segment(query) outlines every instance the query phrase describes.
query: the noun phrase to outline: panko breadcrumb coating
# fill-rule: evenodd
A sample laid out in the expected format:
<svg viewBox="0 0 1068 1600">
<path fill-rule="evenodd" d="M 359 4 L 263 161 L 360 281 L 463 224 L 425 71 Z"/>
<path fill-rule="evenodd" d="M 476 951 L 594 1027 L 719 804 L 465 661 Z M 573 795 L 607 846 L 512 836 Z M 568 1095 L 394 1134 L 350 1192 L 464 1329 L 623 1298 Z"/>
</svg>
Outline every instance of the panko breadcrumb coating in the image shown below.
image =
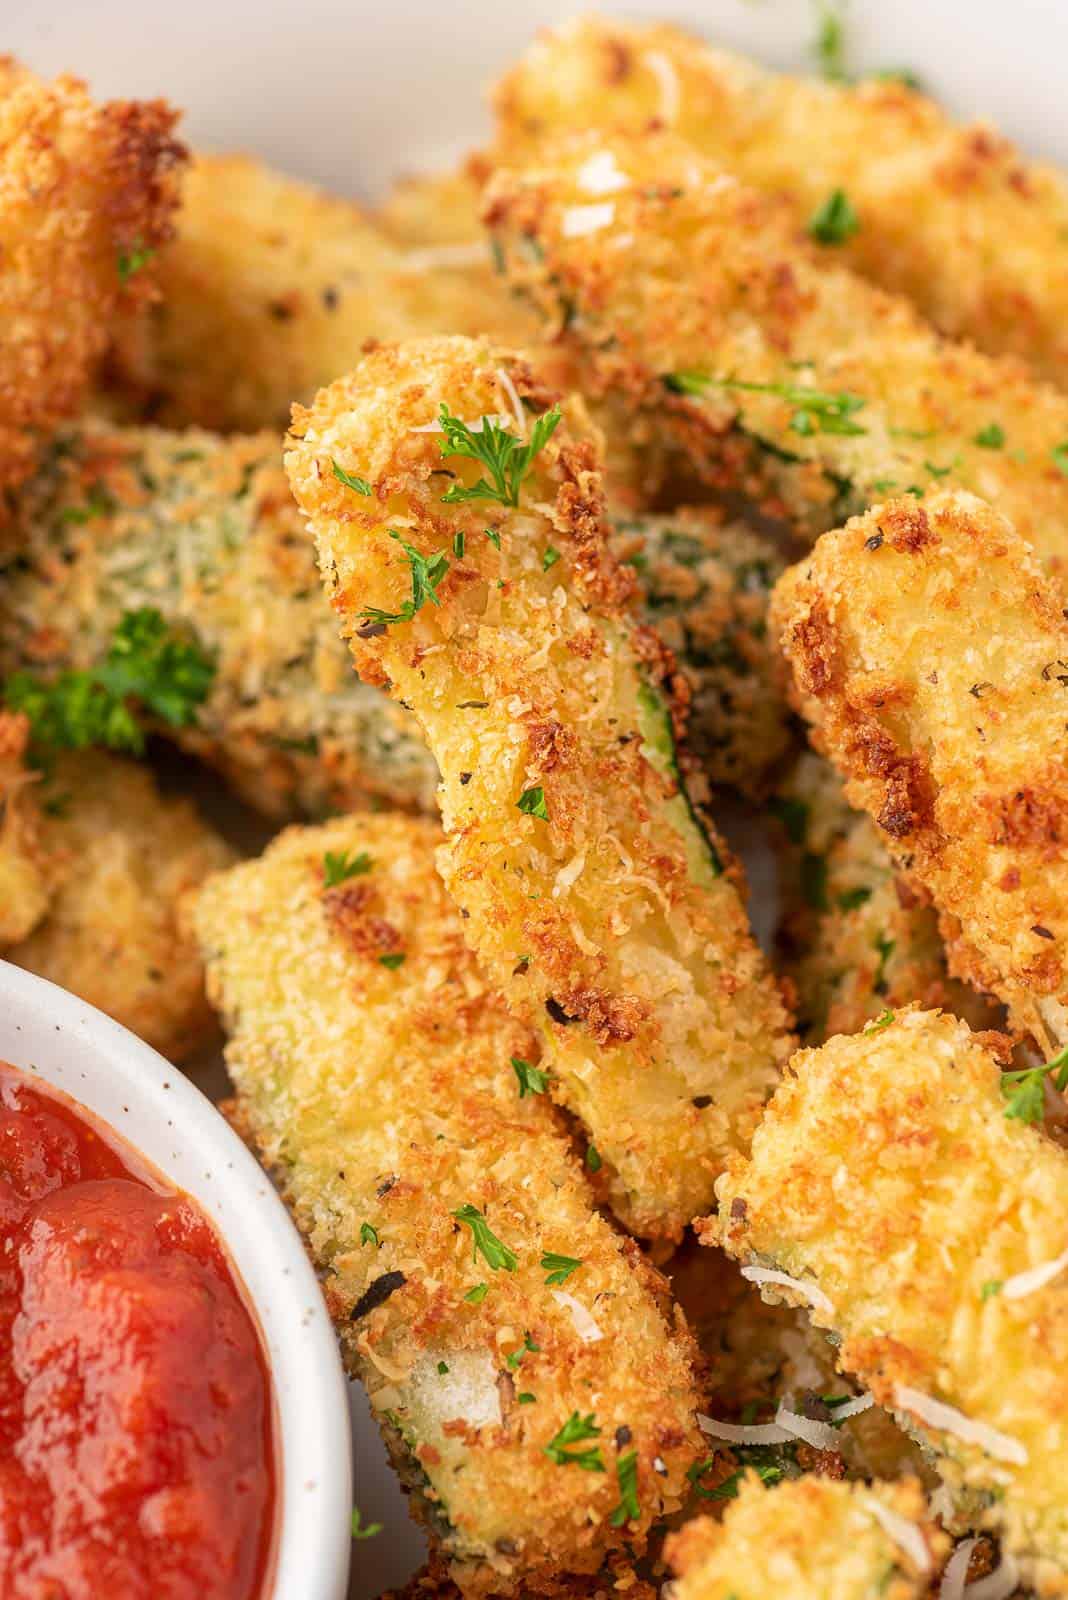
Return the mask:
<svg viewBox="0 0 1068 1600">
<path fill-rule="evenodd" d="M 32 470 L 39 437 L 81 406 L 121 308 L 131 315 L 152 294 L 156 250 L 169 239 L 183 149 L 172 137 L 176 116 L 163 102 L 114 101 L 96 105 L 81 81 L 68 75 L 46 84 L 8 57 L 0 57 L 0 513 L 4 508 L 4 493 Z"/>
<path fill-rule="evenodd" d="M 806 1044 L 817 1045 L 836 1033 L 851 1034 L 889 1010 L 915 1001 L 927 1009 L 948 1009 L 980 1030 L 998 1025 L 999 1009 L 969 986 L 950 977 L 936 913 L 924 893 L 898 870 L 871 818 L 849 807 L 835 768 L 814 753 L 804 752 L 771 803 L 781 827 L 780 851 L 785 908 L 778 939 L 796 994 L 799 1029 Z"/>
<path fill-rule="evenodd" d="M 1023 540 L 1000 514 L 971 496 L 945 491 L 917 506 L 912 500 L 888 502 L 820 540 L 810 557 L 784 575 L 773 598 L 772 626 L 792 670 L 798 705 L 845 777 L 847 797 L 872 815 L 889 850 L 938 907 L 952 973 L 1005 1001 L 1015 1029 L 1046 1043 L 1068 1044 L 1068 825 L 1068 627 L 1061 600 Z"/>
<path fill-rule="evenodd" d="M 965 1024 L 945 1014 L 908 1010 L 859 1034 L 797 1053 L 753 1141 L 750 1159 L 736 1157 L 718 1185 L 719 1221 L 703 1228 L 741 1261 L 785 1273 L 795 1286 L 762 1283 L 763 1292 L 808 1307 L 813 1322 L 840 1339 L 839 1363 L 930 1446 L 946 1485 L 973 1525 L 996 1532 L 1043 1594 L 1068 1593 L 1068 1517 L 1059 1474 L 1068 1444 L 1068 1284 L 1063 1263 L 1068 1156 L 1035 1127 L 1007 1114 L 994 1035 L 971 1034 Z"/>
<path fill-rule="evenodd" d="M 671 1591 L 676 1600 L 868 1600 L 919 1600 L 932 1593 L 932 1579 L 950 1546 L 947 1537 L 930 1521 L 921 1487 L 914 1479 L 896 1483 L 851 1484 L 809 1477 L 766 1489 L 756 1474 L 749 1472 L 721 1522 L 708 1517 L 696 1518 L 670 1537 L 665 1550 L 677 1576 Z"/>
<path fill-rule="evenodd" d="M 233 852 L 186 800 L 162 797 L 146 768 L 96 751 L 59 756 L 51 764 L 41 825 L 42 843 L 61 870 L 45 916 L 27 937 L 2 951 L 4 958 L 63 987 L 103 1010 L 176 1063 L 189 1057 L 216 1033 L 216 1024 L 205 994 L 203 970 L 194 939 L 180 925 L 179 904 L 184 894 L 233 861 Z"/>
<path fill-rule="evenodd" d="M 363 1379 L 396 1465 L 465 1593 L 498 1593 L 550 1585 L 556 1572 L 596 1573 L 611 1550 L 642 1546 L 653 1519 L 678 1507 L 686 1496 L 686 1470 L 699 1452 L 691 1342 L 658 1274 L 604 1219 L 545 1090 L 534 1037 L 508 1014 L 479 972 L 433 866 L 440 830 L 428 821 L 366 815 L 281 834 L 262 857 L 208 882 L 193 912 L 213 996 L 231 1033 L 226 1056 L 238 1095 L 236 1122 L 275 1176 L 321 1271 L 349 1370 Z"/>
<path fill-rule="evenodd" d="M 935 487 L 963 487 L 993 502 L 1068 583 L 1068 396 L 1035 382 L 1019 364 L 940 339 L 907 302 L 876 288 L 797 238 L 787 206 L 742 184 L 675 137 L 651 134 L 630 139 L 590 135 L 555 145 L 525 172 L 499 172 L 489 187 L 486 213 L 514 282 L 532 294 L 550 320 L 584 348 L 590 386 L 628 400 L 643 429 L 652 421 L 684 443 L 706 476 L 819 533 L 891 495 L 922 495 Z"/>
<path fill-rule="evenodd" d="M 27 717 L 0 709 L 0 948 L 26 937 L 46 913 L 59 868 L 46 845 L 42 833 L 39 798 L 39 776 L 29 765 L 25 756 L 30 731 Z"/>
<path fill-rule="evenodd" d="M 501 153 L 527 156 L 556 131 L 597 128 L 638 132 L 656 126 L 673 131 L 746 183 L 792 199 L 794 224 L 824 234 L 827 252 L 891 291 L 909 295 L 934 326 L 991 353 L 1020 355 L 1048 380 L 1068 388 L 1068 191 L 1060 171 L 1028 161 L 989 123 L 954 124 L 939 105 L 892 75 L 855 85 L 782 75 L 718 49 L 671 25 L 632 26 L 588 16 L 541 34 L 494 94 Z M 844 195 L 852 214 L 845 226 L 819 225 L 836 190 Z"/>
<path fill-rule="evenodd" d="M 673 652 L 691 689 L 687 743 L 708 780 L 758 797 L 766 791 L 774 771 L 796 744 L 795 724 L 785 699 L 767 627 L 769 593 L 785 564 L 774 542 L 737 520 L 727 520 L 712 506 L 615 521 L 614 552 L 638 570 L 643 615 Z"/>
<path fill-rule="evenodd" d="M 197 425 L 227 431 L 285 427 L 293 401 L 305 401 L 357 361 L 366 341 L 442 333 L 485 333 L 522 344 L 535 340 L 536 322 L 493 270 L 488 243 L 455 261 L 404 248 L 355 205 L 284 176 L 248 157 L 199 155 L 186 175 L 177 239 L 160 264 L 161 298 L 149 321 L 130 328 L 115 357 L 120 383 L 150 409 L 154 420 L 174 426 Z"/>
<path fill-rule="evenodd" d="M 673 722 L 674 662 L 658 638 L 628 614 L 635 580 L 608 551 L 598 452 L 575 401 L 562 417 L 524 360 L 461 338 L 380 349 L 295 416 L 286 462 L 294 492 L 316 535 L 321 569 L 359 670 L 413 708 L 439 764 L 446 839 L 438 865 L 466 920 L 466 935 L 509 1003 L 544 1038 L 556 1094 L 585 1124 L 609 1180 L 612 1205 L 634 1231 L 675 1239 L 698 1210 L 728 1149 L 744 1145 L 790 1047 L 785 1007 L 753 939 L 728 856 L 690 803 L 680 775 Z M 504 460 L 525 451 L 498 497 L 474 460 L 444 451 L 436 419 L 444 408 L 476 425 Z"/>
<path fill-rule="evenodd" d="M 125 429 L 89 421 L 59 435 L 37 474 L 18 496 L 8 554 L 0 553 L 0 673 L 94 667 L 102 663 L 122 615 L 147 605 L 199 646 L 216 665 L 211 688 L 192 725 L 162 730 L 186 749 L 217 767 L 250 804 L 273 817 L 382 803 L 421 809 L 433 808 L 437 770 L 413 717 L 357 677 L 322 592 L 313 549 L 282 469 L 282 438 L 273 434 L 221 438 L 200 430 Z"/>
<path fill-rule="evenodd" d="M 640 1576 L 624 1555 L 614 1555 L 601 1573 L 589 1576 L 560 1573 L 554 1577 L 550 1586 L 533 1591 L 519 1588 L 516 1600 L 529 1600 L 532 1594 L 551 1595 L 554 1600 L 656 1600 L 661 1591 L 655 1584 Z M 446 1564 L 433 1556 L 429 1563 L 414 1576 L 402 1589 L 387 1591 L 380 1600 L 460 1600 L 461 1591 L 449 1576 Z"/>
</svg>

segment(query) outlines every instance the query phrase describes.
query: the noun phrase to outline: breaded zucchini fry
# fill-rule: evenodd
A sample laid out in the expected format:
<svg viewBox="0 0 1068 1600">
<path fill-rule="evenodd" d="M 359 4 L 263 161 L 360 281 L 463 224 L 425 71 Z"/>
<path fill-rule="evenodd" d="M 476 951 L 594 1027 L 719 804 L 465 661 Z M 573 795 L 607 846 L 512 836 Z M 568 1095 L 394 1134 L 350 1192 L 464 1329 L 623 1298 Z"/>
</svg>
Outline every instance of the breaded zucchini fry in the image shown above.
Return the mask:
<svg viewBox="0 0 1068 1600">
<path fill-rule="evenodd" d="M 779 75 L 704 43 L 671 25 L 630 26 L 589 16 L 542 34 L 495 92 L 502 156 L 527 154 L 555 132 L 594 128 L 639 132 L 656 124 L 674 131 L 749 185 L 792 197 L 795 221 L 825 240 L 828 252 L 884 287 L 909 296 L 936 327 L 992 353 L 1025 357 L 1041 376 L 1068 388 L 1068 266 L 1063 245 L 1068 226 L 1068 188 L 1057 170 L 1029 162 L 989 124 L 955 125 L 937 104 L 896 79 L 847 84 Z M 843 193 L 851 210 L 837 213 L 826 208 L 837 190 Z"/>
<path fill-rule="evenodd" d="M 895 1484 L 852 1484 L 811 1477 L 765 1489 L 756 1473 L 748 1473 L 738 1496 L 721 1522 L 708 1517 L 695 1518 L 668 1539 L 667 1556 L 677 1575 L 671 1590 L 676 1600 L 822 1600 L 920 1600 L 932 1592 L 932 1577 L 948 1550 L 949 1541 L 929 1520 L 920 1484 L 911 1479 Z"/>
<path fill-rule="evenodd" d="M 225 439 L 195 430 L 178 433 L 86 423 L 61 434 L 36 476 L 19 494 L 9 557 L 0 557 L 0 673 L 99 666 L 124 613 L 149 605 L 191 636 L 216 664 L 211 689 L 191 726 L 164 730 L 184 747 L 219 768 L 249 802 L 272 817 L 380 802 L 425 809 L 432 807 L 437 770 L 413 718 L 356 677 L 322 594 L 314 554 L 282 469 L 281 439 L 271 433 Z"/>
<path fill-rule="evenodd" d="M 754 796 L 766 791 L 772 773 L 796 742 L 795 725 L 784 697 L 767 631 L 767 608 L 770 590 L 785 565 L 775 544 L 739 521 L 727 521 L 712 507 L 678 511 L 670 515 L 616 520 L 613 547 L 617 556 L 636 567 L 643 595 L 642 612 L 675 654 L 691 690 L 688 743 L 708 780 Z"/>
<path fill-rule="evenodd" d="M 466 916 L 469 941 L 517 1014 L 543 1034 L 559 1097 L 583 1120 L 609 1175 L 612 1205 L 636 1232 L 676 1238 L 699 1208 L 728 1149 L 744 1145 L 789 1047 L 786 1011 L 754 940 L 724 848 L 690 805 L 678 768 L 671 702 L 673 663 L 656 635 L 635 625 L 627 609 L 634 582 L 608 550 L 598 454 L 575 401 L 563 419 L 525 361 L 461 338 L 382 349 L 296 414 L 286 464 L 298 502 L 313 523 L 323 574 L 360 671 L 412 707 L 440 764 L 446 841 L 438 861 L 448 888 Z M 450 440 L 436 428 L 439 415 L 474 423 L 450 422 Z"/>
<path fill-rule="evenodd" d="M 174 426 L 198 425 L 227 431 L 286 426 L 294 400 L 310 401 L 317 389 L 352 367 L 368 338 L 400 338 L 442 332 L 488 333 L 522 344 L 533 341 L 536 323 L 493 271 L 487 240 L 478 265 L 467 252 L 458 264 L 409 254 L 354 205 L 284 176 L 248 158 L 199 156 L 186 176 L 178 237 L 159 267 L 162 296 L 149 324 L 133 327 L 115 358 L 121 382 L 151 408 L 153 419 Z"/>
<path fill-rule="evenodd" d="M 466 1592 L 508 1592 L 563 1571 L 592 1572 L 623 1542 L 641 1547 L 652 1520 L 685 1498 L 687 1467 L 698 1452 L 690 1339 L 672 1312 L 663 1280 L 603 1218 L 547 1097 L 533 1037 L 509 1016 L 480 974 L 433 866 L 439 828 L 426 821 L 367 815 L 284 833 L 260 859 L 211 880 L 199 894 L 194 912 L 211 991 L 232 1032 L 226 1055 L 238 1093 L 237 1122 L 274 1173 L 321 1270 L 349 1369 L 364 1381 L 398 1468 Z"/>
<path fill-rule="evenodd" d="M 722 487 L 737 488 L 817 532 L 891 494 L 923 493 L 938 485 L 966 488 L 997 504 L 1049 564 L 1068 570 L 1068 397 L 1034 382 L 1019 365 L 940 340 L 904 300 L 888 295 L 798 241 L 782 204 L 739 183 L 676 139 L 649 134 L 642 138 L 588 136 L 554 147 L 527 173 L 499 173 L 490 186 L 486 210 L 514 282 L 528 289 L 586 350 L 591 384 L 628 397 L 645 427 L 652 418 L 686 444 L 696 465 Z"/>
<path fill-rule="evenodd" d="M 975 1525 L 995 1531 L 1039 1583 L 1055 1574 L 1063 1594 L 1068 1564 L 1068 1520 L 1059 1468 L 1068 1445 L 1068 1306 L 1062 1274 L 1068 1156 L 1043 1134 L 1008 1113 L 998 1062 L 985 1045 L 1000 1036 L 971 1034 L 964 1023 L 943 1014 L 910 1010 L 852 1037 L 835 1037 L 819 1050 L 798 1052 L 754 1139 L 749 1161 L 737 1156 L 719 1185 L 720 1219 L 703 1229 L 741 1260 L 786 1274 L 795 1284 L 762 1283 L 763 1292 L 808 1306 L 813 1320 L 841 1340 L 839 1362 L 934 1450 L 940 1475 Z"/>
<path fill-rule="evenodd" d="M 0 512 L 4 511 L 3 491 L 20 482 L 32 470 L 39 435 L 79 409 L 122 307 L 131 312 L 149 296 L 155 271 L 154 251 L 171 236 L 171 216 L 177 202 L 176 170 L 185 153 L 172 136 L 176 115 L 162 102 L 116 101 L 94 105 L 82 81 L 66 75 L 47 85 L 7 57 L 0 57 Z"/>
<path fill-rule="evenodd" d="M 215 1021 L 205 994 L 203 970 L 194 939 L 179 926 L 178 905 L 183 894 L 233 861 L 233 852 L 187 801 L 163 798 L 146 768 L 93 751 L 58 757 L 47 780 L 41 828 L 42 843 L 61 870 L 46 913 L 29 936 L 2 951 L 5 958 L 56 983 L 103 1010 L 176 1062 L 189 1057 L 215 1033 Z"/>
<path fill-rule="evenodd" d="M 38 777 L 25 762 L 30 723 L 25 716 L 0 709 L 0 948 L 25 938 L 46 914 L 59 868 L 42 838 Z"/>
<path fill-rule="evenodd" d="M 724 1503 L 735 1495 L 746 1468 L 756 1468 L 766 1484 L 809 1471 L 834 1477 L 895 1478 L 908 1474 L 936 1484 L 919 1448 L 882 1407 L 874 1405 L 839 1419 L 839 1406 L 859 1397 L 858 1387 L 836 1372 L 836 1353 L 829 1339 L 797 1307 L 765 1303 L 755 1286 L 744 1279 L 737 1264 L 718 1250 L 702 1249 L 690 1237 L 664 1269 L 705 1362 L 707 1395 L 704 1408 L 711 1418 L 742 1425 L 773 1423 L 780 1402 L 795 1413 L 834 1429 L 834 1445 L 795 1438 L 788 1442 L 743 1444 L 707 1436 L 705 1460 L 691 1472 L 697 1504 Z"/>
<path fill-rule="evenodd" d="M 889 1010 L 917 1001 L 927 1009 L 948 1009 L 979 1029 L 998 1025 L 998 1009 L 969 986 L 950 978 L 936 913 L 922 892 L 897 870 L 873 821 L 847 804 L 836 770 L 814 753 L 804 753 L 771 804 L 781 824 L 785 913 L 778 935 L 786 971 L 795 986 L 800 1032 L 807 1043 L 817 1045 L 836 1033 L 854 1033 Z"/>
<path fill-rule="evenodd" d="M 889 502 L 821 540 L 810 557 L 783 577 L 772 601 L 772 627 L 792 668 L 798 704 L 847 780 L 846 795 L 874 817 L 889 850 L 938 907 L 952 973 L 1004 1001 L 1017 1031 L 1068 1044 L 1068 838 L 1068 628 L 1060 595 L 1044 577 L 1032 553 L 1004 518 L 973 497 L 944 490 L 918 507 L 912 500 Z"/>
</svg>

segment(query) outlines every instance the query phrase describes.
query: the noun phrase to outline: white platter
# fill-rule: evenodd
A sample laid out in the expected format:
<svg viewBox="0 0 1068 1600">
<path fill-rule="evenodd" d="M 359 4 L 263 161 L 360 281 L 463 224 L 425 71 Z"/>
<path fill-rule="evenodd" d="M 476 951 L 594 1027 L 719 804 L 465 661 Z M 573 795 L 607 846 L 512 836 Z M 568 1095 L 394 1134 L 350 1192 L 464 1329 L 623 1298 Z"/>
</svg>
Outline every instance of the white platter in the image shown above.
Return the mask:
<svg viewBox="0 0 1068 1600">
<path fill-rule="evenodd" d="M 492 5 L 486 0 L 306 0 L 273 8 L 259 0 L 184 0 L 179 4 L 124 0 L 9 0 L 0 11 L 0 44 L 45 73 L 73 67 L 105 95 L 164 95 L 186 109 L 185 134 L 194 143 L 216 149 L 248 149 L 283 169 L 356 197 L 373 198 L 397 175 L 441 164 L 482 137 L 488 128 L 482 91 L 540 26 L 562 20 L 584 7 L 567 0 Z M 908 67 L 957 116 L 992 120 L 1031 153 L 1068 163 L 1065 64 L 1068 60 L 1068 0 L 851 0 L 845 13 L 849 66 L 856 71 Z M 785 68 L 809 67 L 819 0 L 647 0 L 647 4 L 599 7 L 618 15 L 670 18 L 703 30 L 712 40 Z M 352 1600 L 371 1600 L 386 1586 L 402 1583 L 422 1558 L 423 1539 L 410 1523 L 360 1394 L 353 1394 L 357 1500 L 366 1521 L 382 1521 L 384 1534 L 356 1546 Z M 767 925 L 769 904 L 754 881 L 754 919 Z"/>
</svg>

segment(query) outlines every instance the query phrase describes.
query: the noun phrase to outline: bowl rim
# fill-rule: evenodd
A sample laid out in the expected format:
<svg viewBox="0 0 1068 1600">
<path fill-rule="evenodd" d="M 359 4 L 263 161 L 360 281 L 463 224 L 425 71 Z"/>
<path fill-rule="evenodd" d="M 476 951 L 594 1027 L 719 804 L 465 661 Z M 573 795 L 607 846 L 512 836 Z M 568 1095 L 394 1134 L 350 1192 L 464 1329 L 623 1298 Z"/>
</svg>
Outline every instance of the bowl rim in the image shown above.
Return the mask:
<svg viewBox="0 0 1068 1600">
<path fill-rule="evenodd" d="M 0 959 L 0 1058 L 61 1090 L 105 1123 L 202 1207 L 219 1232 L 259 1324 L 273 1383 L 278 1453 L 274 1562 L 270 1582 L 258 1600 L 344 1600 L 351 1552 L 352 1460 L 347 1389 L 334 1330 L 317 1280 L 297 1230 L 265 1173 L 216 1107 L 187 1077 L 129 1030 L 66 990 Z"/>
</svg>

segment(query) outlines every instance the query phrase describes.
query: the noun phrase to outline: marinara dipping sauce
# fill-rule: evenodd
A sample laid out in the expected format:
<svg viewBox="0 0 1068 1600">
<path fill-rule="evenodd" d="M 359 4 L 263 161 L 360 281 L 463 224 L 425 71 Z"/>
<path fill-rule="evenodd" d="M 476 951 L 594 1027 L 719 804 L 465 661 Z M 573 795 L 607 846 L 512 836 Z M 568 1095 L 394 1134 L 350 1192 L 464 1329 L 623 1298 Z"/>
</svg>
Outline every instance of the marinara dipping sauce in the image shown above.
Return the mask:
<svg viewBox="0 0 1068 1600">
<path fill-rule="evenodd" d="M 262 1595 L 270 1562 L 275 1489 L 270 1384 L 259 1334 L 214 1229 L 190 1198 L 171 1190 L 128 1146 L 62 1095 L 0 1062 L 0 1594 L 7 1600 L 246 1600 Z"/>
</svg>

